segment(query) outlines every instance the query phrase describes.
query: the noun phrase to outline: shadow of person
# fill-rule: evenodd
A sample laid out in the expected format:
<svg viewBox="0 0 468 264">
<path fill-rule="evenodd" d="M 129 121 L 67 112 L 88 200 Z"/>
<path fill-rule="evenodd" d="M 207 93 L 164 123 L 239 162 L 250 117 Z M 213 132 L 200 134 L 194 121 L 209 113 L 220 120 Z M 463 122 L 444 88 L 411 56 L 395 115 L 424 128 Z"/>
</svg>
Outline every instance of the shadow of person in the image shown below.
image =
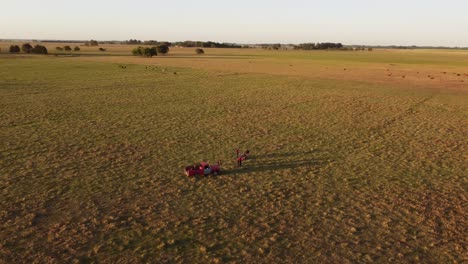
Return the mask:
<svg viewBox="0 0 468 264">
<path fill-rule="evenodd" d="M 239 168 L 235 168 L 230 170 L 224 171 L 221 175 L 231 176 L 240 174 L 256 172 L 264 172 L 280 170 L 289 169 L 297 169 L 301 167 L 307 167 L 313 170 L 321 168 L 327 165 L 331 162 L 329 159 L 325 159 L 305 159 L 294 161 L 287 161 L 277 160 L 269 161 L 265 163 L 257 164 L 259 163 L 253 164 L 248 164 L 243 167 Z"/>
</svg>

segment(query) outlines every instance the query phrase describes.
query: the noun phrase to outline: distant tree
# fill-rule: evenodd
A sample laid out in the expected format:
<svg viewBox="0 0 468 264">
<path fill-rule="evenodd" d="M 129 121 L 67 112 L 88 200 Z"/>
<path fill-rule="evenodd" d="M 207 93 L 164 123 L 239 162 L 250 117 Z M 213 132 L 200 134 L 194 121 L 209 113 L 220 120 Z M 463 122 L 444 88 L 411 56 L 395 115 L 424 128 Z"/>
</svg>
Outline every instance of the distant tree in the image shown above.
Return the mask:
<svg viewBox="0 0 468 264">
<path fill-rule="evenodd" d="M 63 51 L 63 48 L 61 47 L 56 47 L 56 50 L 59 51 Z"/>
<path fill-rule="evenodd" d="M 197 55 L 198 54 L 201 55 L 205 53 L 203 49 L 199 48 L 198 47 L 195 51 Z"/>
<path fill-rule="evenodd" d="M 87 41 L 83 44 L 86 46 L 99 46 L 99 43 L 95 40 L 89 40 L 91 41 Z"/>
<path fill-rule="evenodd" d="M 37 54 L 48 54 L 47 48 L 45 46 L 39 45 L 35 45 L 33 49 L 31 51 L 32 53 Z"/>
<path fill-rule="evenodd" d="M 146 40 L 148 41 L 144 41 L 143 44 L 146 45 L 152 45 L 154 46 L 159 44 L 159 42 L 155 40 Z"/>
<path fill-rule="evenodd" d="M 154 56 L 157 56 L 158 52 L 158 48 L 156 47 L 152 47 L 150 48 L 144 48 L 143 55 L 147 57 L 151 57 L 150 58 Z"/>
<path fill-rule="evenodd" d="M 20 47 L 17 45 L 11 45 L 9 49 L 9 52 L 12 53 L 19 53 L 20 51 Z"/>
<path fill-rule="evenodd" d="M 74 51 L 76 51 L 76 52 L 81 50 L 80 47 L 76 46 L 74 47 Z"/>
<path fill-rule="evenodd" d="M 167 54 L 169 51 L 169 46 L 164 44 L 160 45 L 159 45 L 155 48 L 157 49 L 157 53 L 163 54 Z"/>
<path fill-rule="evenodd" d="M 165 41 L 157 43 L 160 45 L 165 45 L 169 47 L 173 46 L 172 45 L 172 43 Z"/>
<path fill-rule="evenodd" d="M 104 48 L 98 48 L 100 49 L 98 50 L 103 52 L 107 50 Z"/>
<path fill-rule="evenodd" d="M 66 45 L 68 46 L 64 46 L 63 49 L 66 51 L 71 51 L 72 50 L 70 46 Z"/>
<path fill-rule="evenodd" d="M 142 43 L 142 41 L 140 40 L 135 39 L 131 39 L 123 42 L 125 43 L 123 44 L 133 45 L 137 45 Z"/>
<path fill-rule="evenodd" d="M 133 55 L 138 56 L 150 57 L 157 56 L 157 47 L 150 47 L 152 48 L 147 47 L 143 47 L 139 46 L 139 47 L 133 49 L 132 52 Z"/>
<path fill-rule="evenodd" d="M 33 48 L 31 44 L 27 43 L 26 43 L 22 45 L 21 50 L 25 53 L 31 53 L 31 52 Z"/>
</svg>

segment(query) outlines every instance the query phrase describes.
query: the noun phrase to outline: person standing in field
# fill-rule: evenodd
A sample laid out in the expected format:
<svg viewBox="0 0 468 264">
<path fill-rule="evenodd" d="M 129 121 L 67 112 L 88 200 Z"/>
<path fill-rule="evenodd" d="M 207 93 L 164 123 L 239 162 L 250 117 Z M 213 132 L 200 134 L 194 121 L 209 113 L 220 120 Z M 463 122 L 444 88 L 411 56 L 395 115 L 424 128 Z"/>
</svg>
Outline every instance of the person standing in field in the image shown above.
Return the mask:
<svg viewBox="0 0 468 264">
<path fill-rule="evenodd" d="M 237 163 L 238 167 L 242 167 L 242 158 L 243 157 L 239 156 L 237 158 Z"/>
<path fill-rule="evenodd" d="M 240 157 L 239 156 L 239 149 L 236 149 L 236 158 Z"/>
</svg>

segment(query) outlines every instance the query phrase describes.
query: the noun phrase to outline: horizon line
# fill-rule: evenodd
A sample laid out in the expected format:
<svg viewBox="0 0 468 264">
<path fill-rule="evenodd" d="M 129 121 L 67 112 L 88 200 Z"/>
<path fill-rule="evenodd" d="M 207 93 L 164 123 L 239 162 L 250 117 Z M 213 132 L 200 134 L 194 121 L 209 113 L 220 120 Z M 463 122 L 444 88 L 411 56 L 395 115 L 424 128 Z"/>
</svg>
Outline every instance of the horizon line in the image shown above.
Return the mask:
<svg viewBox="0 0 468 264">
<path fill-rule="evenodd" d="M 74 43 L 84 42 L 92 40 L 95 40 L 99 42 L 123 42 L 133 39 L 120 40 L 116 39 L 112 40 L 86 39 L 87 40 L 69 39 L 16 39 L 0 38 L 0 42 L 15 41 L 24 41 L 39 42 Z M 296 45 L 308 43 L 326 43 L 329 41 L 321 42 L 308 42 L 288 43 L 274 42 L 252 43 L 228 42 L 224 42 L 208 40 L 185 40 L 169 41 L 167 40 L 161 41 L 153 39 L 143 40 L 135 39 L 143 42 L 147 41 L 168 42 L 169 43 L 190 41 L 197 42 L 213 42 L 230 44 L 245 45 L 271 45 L 275 44 L 286 45 Z M 462 49 L 468 49 L 468 46 L 451 46 L 429 45 L 412 45 L 390 44 L 381 44 L 377 45 L 361 44 L 343 44 L 343 46 L 374 47 L 404 47 L 427 48 L 439 48 Z M 342 43 L 340 42 L 332 42 L 335 43 Z"/>
</svg>

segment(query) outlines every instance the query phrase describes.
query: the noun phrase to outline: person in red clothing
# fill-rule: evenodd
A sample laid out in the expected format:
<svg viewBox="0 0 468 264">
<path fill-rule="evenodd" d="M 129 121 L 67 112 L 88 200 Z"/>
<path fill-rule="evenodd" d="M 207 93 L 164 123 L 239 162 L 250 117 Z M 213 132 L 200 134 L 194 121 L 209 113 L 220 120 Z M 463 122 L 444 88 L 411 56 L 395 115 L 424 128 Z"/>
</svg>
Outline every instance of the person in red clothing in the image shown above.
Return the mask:
<svg viewBox="0 0 468 264">
<path fill-rule="evenodd" d="M 238 156 L 237 159 L 237 161 L 238 167 L 242 167 L 242 163 L 243 157 L 242 156 Z"/>
</svg>

